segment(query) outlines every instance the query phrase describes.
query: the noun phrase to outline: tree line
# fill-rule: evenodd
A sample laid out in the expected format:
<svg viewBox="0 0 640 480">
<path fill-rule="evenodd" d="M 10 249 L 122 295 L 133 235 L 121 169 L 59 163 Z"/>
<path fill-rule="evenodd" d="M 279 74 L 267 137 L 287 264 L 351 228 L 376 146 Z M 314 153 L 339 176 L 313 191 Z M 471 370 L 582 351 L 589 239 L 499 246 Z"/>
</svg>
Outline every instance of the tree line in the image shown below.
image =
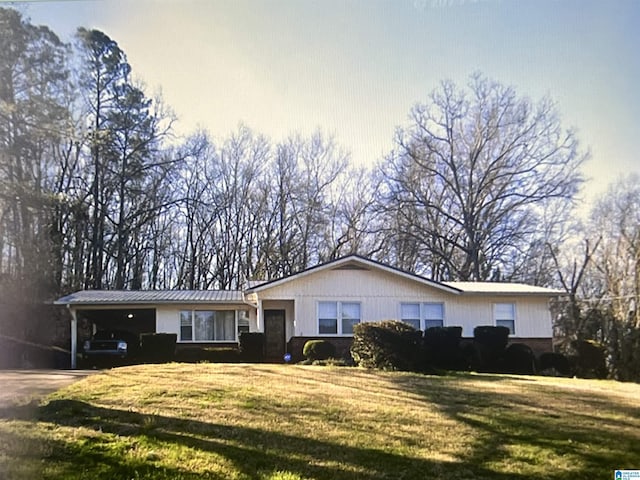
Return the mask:
<svg viewBox="0 0 640 480">
<path fill-rule="evenodd" d="M 78 289 L 241 289 L 248 280 L 276 278 L 353 252 L 438 280 L 515 281 L 565 288 L 568 297 L 557 307 L 557 336 L 568 345 L 574 340 L 597 340 L 608 348 L 612 375 L 640 378 L 640 320 L 636 307 L 640 293 L 640 192 L 637 178 L 615 184 L 594 206 L 589 221 L 578 222 L 575 209 L 584 179 L 580 169 L 588 156 L 572 130 L 563 126 L 556 106 L 550 98 L 534 101 L 477 72 L 463 87 L 447 80 L 411 109 L 406 125 L 397 129 L 392 150 L 381 159 L 371 159 L 372 168 L 356 168 L 335 139 L 319 131 L 307 137 L 296 133 L 276 142 L 242 125 L 222 140 L 213 139 L 208 131 L 197 131 L 183 139 L 174 132 L 176 117 L 160 97 L 149 95 L 117 42 L 98 30 L 79 28 L 70 45 L 45 26 L 36 26 L 14 9 L 0 8 L 0 282 L 2 303 L 39 303 Z"/>
</svg>

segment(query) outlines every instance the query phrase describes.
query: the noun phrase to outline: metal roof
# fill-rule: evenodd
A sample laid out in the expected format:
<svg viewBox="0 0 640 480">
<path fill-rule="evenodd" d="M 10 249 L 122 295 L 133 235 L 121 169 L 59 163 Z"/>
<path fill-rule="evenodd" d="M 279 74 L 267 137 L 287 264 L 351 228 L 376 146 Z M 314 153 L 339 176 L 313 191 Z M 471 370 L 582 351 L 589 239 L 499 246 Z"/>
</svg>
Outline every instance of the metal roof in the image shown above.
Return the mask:
<svg viewBox="0 0 640 480">
<path fill-rule="evenodd" d="M 232 290 L 168 290 L 144 291 L 99 290 L 82 290 L 58 299 L 54 303 L 60 305 L 101 305 L 160 304 L 186 304 L 209 303 L 244 303 L 244 296 L 242 291 Z"/>
<path fill-rule="evenodd" d="M 555 296 L 564 294 L 564 291 L 518 283 L 486 282 L 444 282 L 445 284 L 458 289 L 467 294 L 493 294 L 516 295 L 522 294 L 531 295 L 540 295 Z"/>
</svg>

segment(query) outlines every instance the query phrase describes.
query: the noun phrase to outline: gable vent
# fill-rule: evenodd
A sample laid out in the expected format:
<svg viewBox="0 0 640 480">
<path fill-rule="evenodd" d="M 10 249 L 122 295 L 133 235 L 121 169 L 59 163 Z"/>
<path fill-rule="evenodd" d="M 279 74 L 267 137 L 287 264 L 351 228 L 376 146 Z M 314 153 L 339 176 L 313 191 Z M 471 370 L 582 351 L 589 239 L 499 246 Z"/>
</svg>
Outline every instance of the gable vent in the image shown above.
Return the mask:
<svg viewBox="0 0 640 480">
<path fill-rule="evenodd" d="M 355 264 L 347 264 L 334 268 L 334 270 L 353 270 L 364 271 L 368 271 L 371 269 Z"/>
</svg>

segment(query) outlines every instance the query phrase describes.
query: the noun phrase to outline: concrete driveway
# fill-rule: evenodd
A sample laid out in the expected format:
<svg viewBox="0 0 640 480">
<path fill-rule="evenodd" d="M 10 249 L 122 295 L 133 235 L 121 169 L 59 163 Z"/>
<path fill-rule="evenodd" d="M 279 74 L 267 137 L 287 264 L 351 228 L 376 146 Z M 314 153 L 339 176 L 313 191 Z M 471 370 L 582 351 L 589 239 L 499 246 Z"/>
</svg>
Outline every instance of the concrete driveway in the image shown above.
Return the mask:
<svg viewBox="0 0 640 480">
<path fill-rule="evenodd" d="M 36 401 L 48 394 L 79 380 L 87 376 L 99 372 L 95 370 L 0 370 L 0 407 L 6 407 Z"/>
</svg>

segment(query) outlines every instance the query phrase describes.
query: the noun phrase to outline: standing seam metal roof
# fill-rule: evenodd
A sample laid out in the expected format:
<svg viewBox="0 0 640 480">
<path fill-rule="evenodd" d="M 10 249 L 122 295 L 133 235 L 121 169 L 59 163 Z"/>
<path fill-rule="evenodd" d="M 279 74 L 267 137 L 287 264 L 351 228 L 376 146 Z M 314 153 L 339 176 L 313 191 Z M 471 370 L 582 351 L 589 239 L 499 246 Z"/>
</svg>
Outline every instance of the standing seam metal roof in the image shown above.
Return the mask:
<svg viewBox="0 0 640 480">
<path fill-rule="evenodd" d="M 105 290 L 85 290 L 73 293 L 57 300 L 54 304 L 65 305 L 93 305 L 116 304 L 147 304 L 170 303 L 244 303 L 244 296 L 242 291 L 234 290 L 174 290 L 140 291 Z"/>
</svg>

